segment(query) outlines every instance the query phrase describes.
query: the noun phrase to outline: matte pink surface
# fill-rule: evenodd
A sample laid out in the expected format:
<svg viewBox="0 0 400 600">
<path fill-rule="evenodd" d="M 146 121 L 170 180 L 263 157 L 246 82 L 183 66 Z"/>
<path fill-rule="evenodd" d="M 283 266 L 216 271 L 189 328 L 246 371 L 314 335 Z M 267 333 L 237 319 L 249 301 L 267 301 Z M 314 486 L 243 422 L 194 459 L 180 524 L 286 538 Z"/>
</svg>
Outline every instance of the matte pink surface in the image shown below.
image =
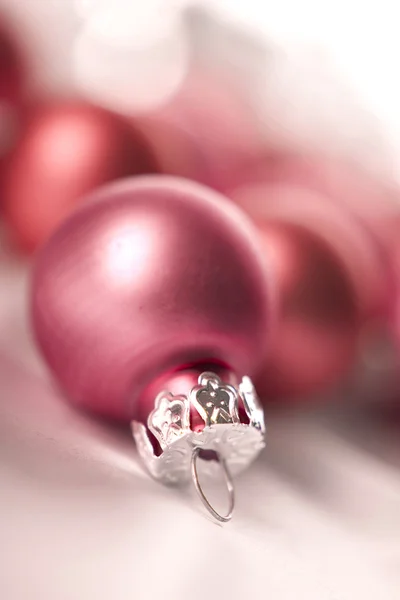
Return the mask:
<svg viewBox="0 0 400 600">
<path fill-rule="evenodd" d="M 122 419 L 130 419 L 138 413 L 138 402 L 146 387 L 162 373 L 203 362 L 227 364 L 239 376 L 254 373 L 262 360 L 268 340 L 271 315 L 271 304 L 265 270 L 253 228 L 241 211 L 221 196 L 201 186 L 170 177 L 151 176 L 119 182 L 94 193 L 85 205 L 66 221 L 45 246 L 38 259 L 32 282 L 32 304 L 33 324 L 38 342 L 51 368 L 70 399 L 102 414 Z"/>
</svg>

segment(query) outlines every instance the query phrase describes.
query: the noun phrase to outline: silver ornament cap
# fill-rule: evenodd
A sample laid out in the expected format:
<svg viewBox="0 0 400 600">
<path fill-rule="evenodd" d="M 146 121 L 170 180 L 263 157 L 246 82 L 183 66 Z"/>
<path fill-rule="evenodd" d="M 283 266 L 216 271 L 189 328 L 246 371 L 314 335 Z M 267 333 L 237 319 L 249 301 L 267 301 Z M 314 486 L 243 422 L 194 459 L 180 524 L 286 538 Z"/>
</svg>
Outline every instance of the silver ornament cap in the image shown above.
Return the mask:
<svg viewBox="0 0 400 600">
<path fill-rule="evenodd" d="M 211 372 L 204 372 L 198 378 L 198 385 L 192 388 L 187 395 L 174 395 L 167 391 L 160 392 L 155 399 L 154 408 L 148 417 L 147 426 L 136 421 L 131 424 L 133 436 L 140 456 L 145 466 L 152 477 L 167 485 L 184 484 L 192 479 L 203 503 L 216 519 L 223 522 L 230 520 L 234 505 L 234 497 L 232 477 L 248 467 L 253 462 L 265 445 L 265 431 L 264 414 L 253 384 L 249 377 L 244 377 L 238 387 L 223 382 L 219 376 Z M 204 476 L 217 477 L 220 472 L 218 461 L 223 468 L 230 499 L 230 509 L 227 515 L 221 515 L 213 508 L 204 494 L 199 481 L 197 470 L 197 461 L 204 451 L 213 452 L 219 461 L 211 460 L 204 461 Z M 199 431 L 194 431 L 191 427 L 191 411 L 196 411 L 204 423 L 204 427 Z M 154 436 L 161 449 L 160 454 L 156 454 L 148 432 Z M 248 421 L 240 420 L 239 404 L 243 405 Z"/>
</svg>

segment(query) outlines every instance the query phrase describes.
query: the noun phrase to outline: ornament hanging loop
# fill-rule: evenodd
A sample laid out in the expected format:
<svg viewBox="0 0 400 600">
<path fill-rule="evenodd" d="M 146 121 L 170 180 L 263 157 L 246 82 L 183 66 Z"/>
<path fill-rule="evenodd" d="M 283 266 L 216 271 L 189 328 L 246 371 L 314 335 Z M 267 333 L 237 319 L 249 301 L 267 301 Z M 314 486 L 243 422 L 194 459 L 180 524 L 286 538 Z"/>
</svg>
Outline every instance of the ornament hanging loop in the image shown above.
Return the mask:
<svg viewBox="0 0 400 600">
<path fill-rule="evenodd" d="M 222 515 L 216 511 L 207 498 L 201 486 L 198 475 L 197 466 L 197 461 L 201 448 L 196 446 L 193 450 L 191 458 L 191 473 L 193 482 L 196 490 L 204 506 L 214 518 L 221 523 L 225 523 L 230 521 L 232 517 L 235 504 L 234 488 L 232 479 L 225 460 L 218 454 L 218 461 L 222 468 L 224 475 L 229 498 L 229 509 L 226 515 Z"/>
</svg>

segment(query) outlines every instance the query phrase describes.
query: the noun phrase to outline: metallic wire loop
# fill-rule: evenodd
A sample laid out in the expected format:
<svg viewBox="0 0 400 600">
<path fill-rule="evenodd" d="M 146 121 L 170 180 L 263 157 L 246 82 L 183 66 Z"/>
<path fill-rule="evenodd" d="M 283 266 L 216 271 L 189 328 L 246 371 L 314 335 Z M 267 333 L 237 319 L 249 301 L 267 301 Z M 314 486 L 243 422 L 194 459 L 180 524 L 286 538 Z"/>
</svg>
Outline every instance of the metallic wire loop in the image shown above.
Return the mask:
<svg viewBox="0 0 400 600">
<path fill-rule="evenodd" d="M 222 467 L 224 474 L 229 497 L 229 512 L 225 515 L 219 514 L 213 507 L 208 500 L 200 484 L 197 469 L 197 459 L 201 450 L 200 446 L 193 449 L 191 460 L 191 469 L 192 479 L 197 492 L 203 504 L 213 517 L 217 520 L 223 523 L 227 522 L 231 520 L 235 504 L 234 489 L 233 483 L 225 460 L 218 455 L 218 460 Z"/>
</svg>

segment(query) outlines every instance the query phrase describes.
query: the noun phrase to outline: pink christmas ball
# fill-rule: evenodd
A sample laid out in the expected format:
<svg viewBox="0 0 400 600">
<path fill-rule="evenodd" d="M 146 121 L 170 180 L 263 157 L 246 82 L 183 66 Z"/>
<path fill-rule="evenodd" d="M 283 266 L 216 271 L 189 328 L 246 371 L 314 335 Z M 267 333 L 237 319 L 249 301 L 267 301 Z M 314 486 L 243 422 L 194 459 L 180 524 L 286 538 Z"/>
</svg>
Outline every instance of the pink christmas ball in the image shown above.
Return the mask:
<svg viewBox="0 0 400 600">
<path fill-rule="evenodd" d="M 235 199 L 253 218 L 257 225 L 271 272 L 276 282 L 279 317 L 279 333 L 257 381 L 259 391 L 267 401 L 304 399 L 326 390 L 346 376 L 355 364 L 360 333 L 364 324 L 384 313 L 388 296 L 388 280 L 376 242 L 359 220 L 341 206 L 305 187 L 281 183 L 267 184 L 238 189 Z"/>
<path fill-rule="evenodd" d="M 121 118 L 106 110 L 83 102 L 59 102 L 33 107 L 25 113 L 21 137 L 5 163 L 1 194 L 4 216 L 14 242 L 23 252 L 32 253 L 45 242 L 61 221 L 67 217 L 84 195 L 101 185 L 117 178 L 144 173 L 154 172 L 155 167 L 141 135 Z"/>
<path fill-rule="evenodd" d="M 263 359 L 269 336 L 272 305 L 266 271 L 253 228 L 241 211 L 223 197 L 199 185 L 171 177 L 149 176 L 124 180 L 96 191 L 54 234 L 39 253 L 32 281 L 32 319 L 37 341 L 51 369 L 70 399 L 81 406 L 118 419 L 130 419 L 140 413 L 140 401 L 153 381 L 165 373 L 206 363 L 226 366 L 240 376 L 255 373 Z"/>
<path fill-rule="evenodd" d="M 391 241 L 397 236 L 396 219 L 398 212 L 398 192 L 395 186 L 376 177 L 359 166 L 346 161 L 323 156 L 282 153 L 277 152 L 262 156 L 245 170 L 238 171 L 230 189 L 225 193 L 256 218 L 269 218 L 271 213 L 287 213 L 297 220 L 310 221 L 310 228 L 316 228 L 329 237 L 332 243 L 351 267 L 354 284 L 359 291 L 359 299 L 367 317 L 386 319 L 393 313 L 393 271 L 391 267 Z M 310 208 L 310 197 L 314 198 Z"/>
<path fill-rule="evenodd" d="M 351 283 L 361 319 L 385 319 L 391 310 L 393 281 L 386 253 L 376 238 L 358 215 L 345 207 L 342 203 L 333 201 L 332 197 L 310 187 L 284 180 L 267 183 L 251 184 L 238 188 L 230 197 L 259 224 L 271 222 L 298 224 L 325 241 L 341 262 Z"/>
<path fill-rule="evenodd" d="M 20 102 L 25 80 L 25 71 L 19 46 L 17 36 L 17 29 L 15 26 L 10 28 L 8 23 L 0 20 L 0 101 L 9 103 L 13 105 Z"/>
<path fill-rule="evenodd" d="M 302 402 L 331 387 L 347 375 L 356 361 L 358 336 L 360 328 L 360 314 L 355 292 L 349 272 L 341 258 L 323 237 L 303 225 L 273 220 L 260 226 L 260 234 L 271 270 L 277 283 L 279 322 L 278 334 L 264 364 L 255 381 L 259 392 L 265 402 Z"/>
<path fill-rule="evenodd" d="M 0 199 L 2 194 L 1 185 L 4 174 L 6 157 L 14 145 L 19 124 L 19 112 L 25 95 L 26 79 L 26 71 L 21 49 L 19 45 L 18 30 L 9 23 L 0 18 Z"/>
<path fill-rule="evenodd" d="M 398 233 L 395 239 L 391 239 L 391 255 L 393 267 L 395 275 L 395 284 L 394 305 L 395 305 L 393 313 L 392 326 L 393 338 L 400 354 L 400 236 Z M 395 224 L 398 232 L 400 229 L 400 214 L 395 220 Z"/>
</svg>

